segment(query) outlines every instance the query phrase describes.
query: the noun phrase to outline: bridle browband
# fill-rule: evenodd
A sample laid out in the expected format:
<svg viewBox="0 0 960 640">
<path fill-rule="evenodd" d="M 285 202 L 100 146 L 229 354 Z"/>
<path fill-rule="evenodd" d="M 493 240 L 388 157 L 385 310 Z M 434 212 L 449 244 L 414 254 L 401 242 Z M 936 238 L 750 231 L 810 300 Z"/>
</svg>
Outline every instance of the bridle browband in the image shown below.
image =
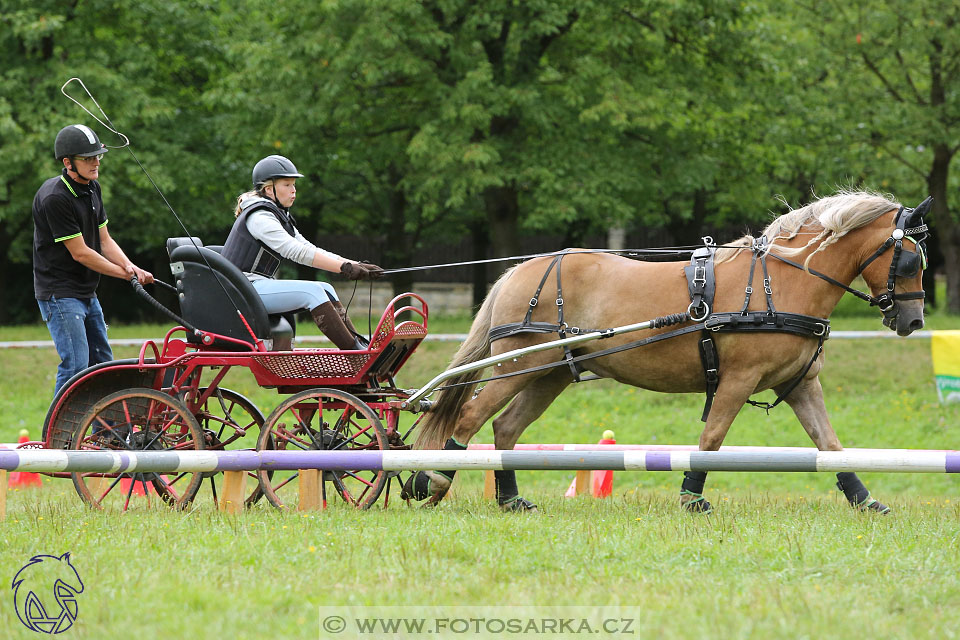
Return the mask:
<svg viewBox="0 0 960 640">
<path fill-rule="evenodd" d="M 894 293 L 896 277 L 912 277 L 916 275 L 921 265 L 925 267 L 925 251 L 923 243 L 928 234 L 928 225 L 923 222 L 922 216 L 929 211 L 933 198 L 929 196 L 915 208 L 906 208 L 901 205 L 895 218 L 895 227 L 890 236 L 881 246 L 858 267 L 856 274 L 860 275 L 874 261 L 892 247 L 894 251 L 890 266 L 885 291 L 877 297 L 856 289 L 820 272 L 773 253 L 768 255 L 786 264 L 809 273 L 877 307 L 887 319 L 896 317 L 899 311 L 898 300 L 925 299 L 925 294 L 923 290 L 903 293 Z M 911 239 L 917 247 L 917 252 L 903 250 L 903 238 Z M 920 223 L 908 229 L 906 225 L 916 219 Z"/>
</svg>

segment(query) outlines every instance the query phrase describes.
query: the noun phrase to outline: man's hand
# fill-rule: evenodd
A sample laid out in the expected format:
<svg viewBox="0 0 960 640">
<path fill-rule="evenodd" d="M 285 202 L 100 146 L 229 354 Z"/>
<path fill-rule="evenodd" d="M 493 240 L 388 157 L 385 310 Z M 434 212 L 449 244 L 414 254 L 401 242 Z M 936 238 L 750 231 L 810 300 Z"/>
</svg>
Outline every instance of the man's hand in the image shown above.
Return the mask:
<svg viewBox="0 0 960 640">
<path fill-rule="evenodd" d="M 131 263 L 126 267 L 127 279 L 136 277 L 140 284 L 149 284 L 155 281 L 151 273 L 142 269 Z"/>
</svg>

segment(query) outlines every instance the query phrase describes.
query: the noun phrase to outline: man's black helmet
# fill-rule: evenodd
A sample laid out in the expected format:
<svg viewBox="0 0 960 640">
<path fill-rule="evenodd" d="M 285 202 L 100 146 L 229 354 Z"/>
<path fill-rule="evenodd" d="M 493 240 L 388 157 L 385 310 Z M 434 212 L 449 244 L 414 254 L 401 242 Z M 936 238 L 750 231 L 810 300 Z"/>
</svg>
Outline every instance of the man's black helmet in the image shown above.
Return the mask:
<svg viewBox="0 0 960 640">
<path fill-rule="evenodd" d="M 100 141 L 95 132 L 87 126 L 80 124 L 66 126 L 60 130 L 55 141 L 55 155 L 58 160 L 71 156 L 87 157 L 101 155 L 109 151 Z"/>
<path fill-rule="evenodd" d="M 292 178 L 303 177 L 303 174 L 299 173 L 293 163 L 285 157 L 278 155 L 272 155 L 264 158 L 257 163 L 252 172 L 252 180 L 254 187 L 258 189 L 268 180 L 276 178 Z"/>
</svg>

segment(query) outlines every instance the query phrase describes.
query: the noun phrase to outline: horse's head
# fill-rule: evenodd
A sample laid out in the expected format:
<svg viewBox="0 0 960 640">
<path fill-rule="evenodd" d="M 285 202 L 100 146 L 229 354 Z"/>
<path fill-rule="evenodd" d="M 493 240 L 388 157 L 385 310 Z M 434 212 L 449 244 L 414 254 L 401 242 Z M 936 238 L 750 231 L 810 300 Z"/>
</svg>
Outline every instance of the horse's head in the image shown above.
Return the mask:
<svg viewBox="0 0 960 640">
<path fill-rule="evenodd" d="M 892 230 L 887 227 L 883 234 L 889 234 L 879 247 L 860 264 L 859 271 L 870 288 L 876 304 L 883 314 L 883 324 L 904 337 L 924 326 L 923 316 L 924 296 L 921 279 L 922 272 L 926 265 L 926 255 L 925 240 L 928 234 L 928 228 L 922 217 L 928 212 L 933 199 L 929 197 L 913 209 L 901 207 L 894 216 Z"/>
</svg>

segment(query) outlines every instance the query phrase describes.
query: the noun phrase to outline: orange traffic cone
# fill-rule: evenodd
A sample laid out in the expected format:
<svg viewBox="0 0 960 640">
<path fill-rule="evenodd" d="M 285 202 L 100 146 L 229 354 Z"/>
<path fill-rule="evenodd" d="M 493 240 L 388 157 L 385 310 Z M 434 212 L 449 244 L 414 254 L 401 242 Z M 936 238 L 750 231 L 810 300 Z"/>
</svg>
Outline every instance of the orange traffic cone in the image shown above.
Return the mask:
<svg viewBox="0 0 960 640">
<path fill-rule="evenodd" d="M 592 473 L 592 489 L 593 497 L 597 498 L 610 497 L 612 494 L 613 478 L 613 470 L 594 470 Z M 615 436 L 614 432 L 610 430 L 605 430 L 598 444 L 616 444 Z"/>
<path fill-rule="evenodd" d="M 27 472 L 15 471 L 10 473 L 8 484 L 9 487 L 17 487 L 19 488 L 32 486 L 41 487 L 42 483 L 39 473 L 33 472 Z M 29 442 L 29 433 L 27 429 L 22 429 L 19 434 L 18 444 Z"/>
<path fill-rule="evenodd" d="M 591 492 L 594 498 L 607 497 L 612 496 L 613 470 L 596 470 L 594 471 L 578 471 L 564 496 L 571 497 L 584 493 Z M 614 431 L 606 430 L 598 444 L 616 444 Z"/>
</svg>

